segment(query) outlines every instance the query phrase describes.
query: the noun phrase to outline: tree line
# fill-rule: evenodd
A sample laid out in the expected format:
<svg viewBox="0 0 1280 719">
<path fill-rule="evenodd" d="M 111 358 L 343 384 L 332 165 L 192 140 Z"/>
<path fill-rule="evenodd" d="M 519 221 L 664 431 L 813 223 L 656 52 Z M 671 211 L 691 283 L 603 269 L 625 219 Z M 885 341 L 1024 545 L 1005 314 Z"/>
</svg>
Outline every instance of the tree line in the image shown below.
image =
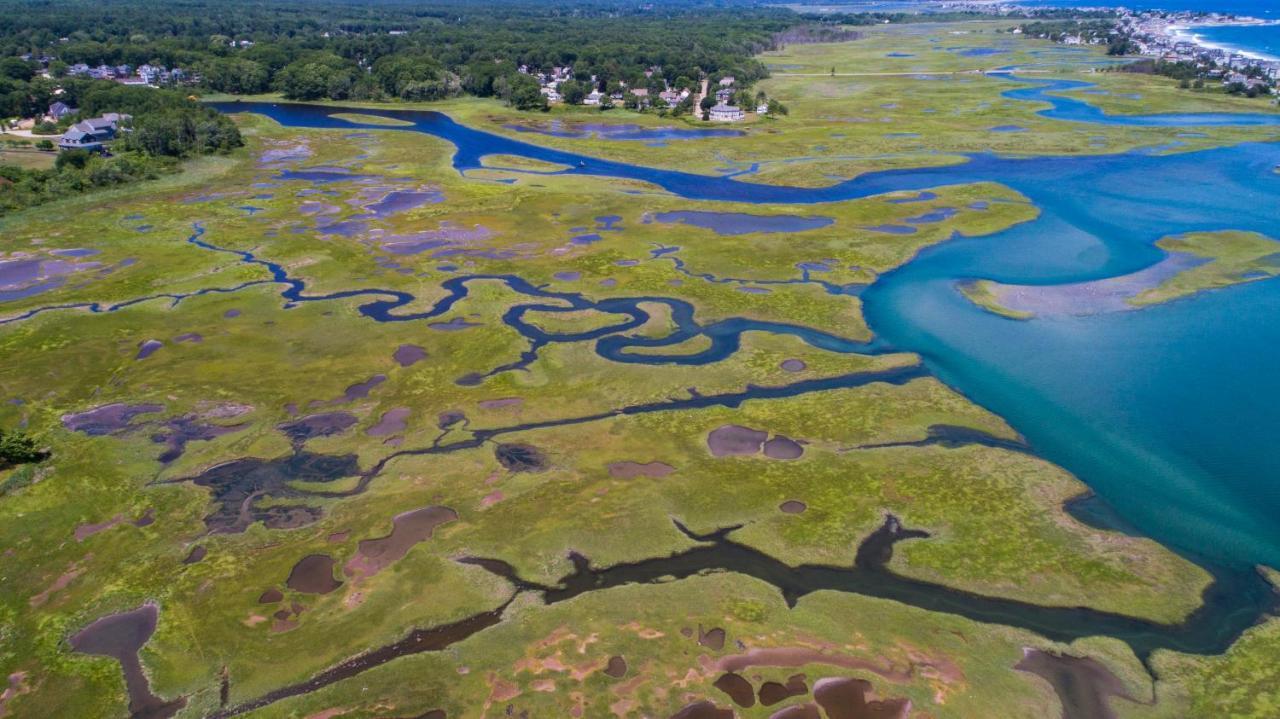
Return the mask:
<svg viewBox="0 0 1280 719">
<path fill-rule="evenodd" d="M 775 45 L 774 36 L 800 22 L 792 11 L 750 4 L 657 2 L 640 5 L 584 0 L 563 4 L 513 0 L 495 0 L 482 6 L 460 0 L 438 0 L 428 5 L 392 0 L 364 3 L 353 0 L 277 0 L 267 3 L 244 0 L 118 0 L 108 5 L 86 0 L 6 0 L 16 12 L 0 13 L 0 55 L 55 56 L 57 73 L 72 64 L 154 64 L 194 71 L 208 90 L 240 94 L 279 91 L 291 99 L 430 100 L 462 94 L 516 98 L 529 89 L 518 68 L 569 67 L 576 81 L 589 82 L 593 75 L 600 90 L 612 81 L 645 87 L 647 70 L 657 67 L 660 78 L 670 83 L 685 77 L 733 75 L 746 84 L 766 76 L 766 69 L 751 56 Z"/>
</svg>

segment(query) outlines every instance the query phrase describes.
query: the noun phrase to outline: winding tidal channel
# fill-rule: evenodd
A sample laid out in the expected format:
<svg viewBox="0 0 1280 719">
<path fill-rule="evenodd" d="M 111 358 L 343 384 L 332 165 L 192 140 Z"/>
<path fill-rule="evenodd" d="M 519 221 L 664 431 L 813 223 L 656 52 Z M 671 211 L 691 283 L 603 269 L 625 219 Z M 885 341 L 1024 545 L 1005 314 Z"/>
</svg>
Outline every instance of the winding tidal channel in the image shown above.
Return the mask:
<svg viewBox="0 0 1280 719">
<path fill-rule="evenodd" d="M 960 165 L 874 172 L 823 188 L 781 187 L 637 166 L 550 149 L 467 128 L 438 113 L 363 109 L 359 112 L 407 121 L 409 126 L 363 125 L 330 117 L 338 108 L 295 104 L 226 103 L 219 110 L 263 114 L 287 126 L 422 132 L 453 142 L 457 170 L 478 169 L 485 154 L 515 155 L 568 166 L 565 172 L 645 181 L 688 199 L 760 203 L 814 204 L 964 183 L 999 182 L 1029 197 L 1042 212 L 1038 219 L 988 236 L 953 237 L 862 291 L 865 312 L 876 339 L 866 344 L 802 326 L 734 318 L 704 326 L 695 323 L 691 306 L 681 300 L 659 297 L 590 300 L 575 293 L 553 292 L 511 275 L 461 276 L 445 281 L 446 297 L 424 312 L 398 314 L 416 298 L 400 291 L 367 288 L 313 296 L 280 265 L 246 252 L 218 247 L 197 226 L 188 241 L 208 251 L 229 253 L 266 269 L 271 279 L 201 292 L 228 292 L 263 284 L 281 285 L 286 304 L 368 297 L 358 311 L 377 322 L 419 321 L 445 314 L 477 280 L 499 281 L 532 301 L 512 307 L 502 319 L 529 340 L 530 348 L 516 363 L 492 369 L 489 374 L 526 366 L 548 342 L 593 342 L 599 355 L 616 362 L 706 364 L 732 356 L 744 331 L 791 334 L 818 348 L 839 352 L 916 351 L 925 366 L 834 378 L 626 408 L 602 415 L 475 432 L 469 441 L 398 451 L 361 474 L 358 492 L 397 455 L 440 453 L 479 446 L 502 434 L 636 413 L 735 403 L 881 381 L 902 382 L 930 373 L 1012 423 L 1036 453 L 1076 474 L 1130 526 L 1204 565 L 1214 577 L 1201 606 L 1181 624 L 1166 625 L 1090 609 L 1048 607 L 970 593 L 896 575 L 884 567 L 895 541 L 928 536 L 902 527 L 892 518 L 862 544 L 854 567 L 790 566 L 732 540 L 732 528 L 703 535 L 677 525 L 695 546 L 671 556 L 601 569 L 576 556 L 574 572 L 550 587 L 526 581 L 500 559 L 466 559 L 551 603 L 624 584 L 726 570 L 773 583 L 789 602 L 822 588 L 894 600 L 923 609 L 1022 628 L 1061 642 L 1098 634 L 1126 641 L 1144 662 L 1158 648 L 1197 653 L 1218 653 L 1277 605 L 1277 595 L 1254 566 L 1280 566 L 1280 454 L 1274 451 L 1280 378 L 1273 361 L 1280 337 L 1280 283 L 1253 282 L 1138 311 L 1016 321 L 985 312 L 958 294 L 957 283 L 976 278 L 1026 285 L 1066 284 L 1129 274 L 1158 263 L 1165 255 L 1154 243 L 1166 236 L 1196 231 L 1245 230 L 1280 238 L 1280 143 L 1252 144 L 1173 155 L 1134 153 L 1069 157 L 1009 157 L 975 153 Z M 505 605 L 449 626 L 416 630 L 395 644 L 371 650 L 301 683 L 217 712 L 228 717 L 318 689 L 408 654 L 439 650 L 499 622 Z M 1189 127 L 1227 124 L 1280 125 L 1280 115 L 1199 115 L 1109 116 L 1079 100 L 1049 93 L 1080 90 L 1081 83 L 1015 79 L 1009 98 L 1049 104 L 1043 115 L 1065 122 Z M 575 334 L 550 334 L 524 321 L 527 311 L 564 312 L 591 308 L 619 316 L 612 326 Z M 642 303 L 666 305 L 678 329 L 658 340 L 622 336 L 648 321 Z M 627 349 L 671 347 L 701 334 L 712 346 L 695 354 L 635 354 Z M 108 313 L 150 297 L 109 306 L 85 305 L 91 311 Z M 11 319 L 15 321 L 63 307 L 43 307 Z"/>
</svg>

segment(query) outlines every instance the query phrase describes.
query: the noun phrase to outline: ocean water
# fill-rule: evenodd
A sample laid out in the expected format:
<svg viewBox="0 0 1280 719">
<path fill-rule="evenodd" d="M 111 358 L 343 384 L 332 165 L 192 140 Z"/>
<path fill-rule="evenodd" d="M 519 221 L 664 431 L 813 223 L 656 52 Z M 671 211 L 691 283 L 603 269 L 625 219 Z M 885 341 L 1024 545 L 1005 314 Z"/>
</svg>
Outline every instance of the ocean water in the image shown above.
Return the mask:
<svg viewBox="0 0 1280 719">
<path fill-rule="evenodd" d="M 1221 26 L 1193 28 L 1192 32 L 1206 42 L 1235 51 L 1264 57 L 1270 59 L 1280 60 L 1280 24 L 1260 26 Z M 1276 19 L 1280 23 L 1280 16 Z"/>
</svg>

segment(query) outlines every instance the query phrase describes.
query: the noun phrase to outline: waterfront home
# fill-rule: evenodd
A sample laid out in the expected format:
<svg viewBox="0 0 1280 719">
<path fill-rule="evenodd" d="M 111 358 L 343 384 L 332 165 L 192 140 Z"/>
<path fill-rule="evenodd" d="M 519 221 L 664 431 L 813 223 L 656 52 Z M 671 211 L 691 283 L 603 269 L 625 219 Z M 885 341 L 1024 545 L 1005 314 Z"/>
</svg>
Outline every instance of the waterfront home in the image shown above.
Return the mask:
<svg viewBox="0 0 1280 719">
<path fill-rule="evenodd" d="M 739 107 L 722 104 L 717 104 L 710 109 L 709 114 L 709 120 L 717 122 L 731 122 L 743 120 L 745 117 L 745 112 Z"/>
<path fill-rule="evenodd" d="M 64 150 L 75 149 L 81 149 L 93 152 L 100 152 L 105 150 L 105 143 L 114 138 L 121 129 L 120 125 L 132 118 L 128 114 L 106 113 L 104 115 L 79 122 L 67 130 L 59 139 L 58 144 L 59 148 Z"/>
</svg>

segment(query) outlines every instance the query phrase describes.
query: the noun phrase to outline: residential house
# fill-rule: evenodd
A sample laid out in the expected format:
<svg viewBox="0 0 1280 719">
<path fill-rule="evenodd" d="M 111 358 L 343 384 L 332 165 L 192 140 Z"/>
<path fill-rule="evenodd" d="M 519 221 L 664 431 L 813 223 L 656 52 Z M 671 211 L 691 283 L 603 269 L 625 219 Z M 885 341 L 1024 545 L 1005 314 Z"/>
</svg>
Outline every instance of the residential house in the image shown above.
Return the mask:
<svg viewBox="0 0 1280 719">
<path fill-rule="evenodd" d="M 759 115 L 764 115 L 768 114 L 769 108 L 767 101 L 759 104 L 756 108 L 756 113 Z"/>
<path fill-rule="evenodd" d="M 717 122 L 730 122 L 739 121 L 745 119 L 745 113 L 741 108 L 724 104 L 717 104 L 710 109 L 709 114 L 709 120 Z"/>
<path fill-rule="evenodd" d="M 58 145 L 62 150 L 77 149 L 82 149 L 94 152 L 104 151 L 106 142 L 114 138 L 121 129 L 121 124 L 131 119 L 128 114 L 106 113 L 104 115 L 79 122 L 67 130 L 59 139 Z"/>
<path fill-rule="evenodd" d="M 732 87 L 735 83 L 735 76 L 726 76 L 720 79 L 719 84 L 722 87 Z"/>
<path fill-rule="evenodd" d="M 61 101 L 58 101 L 51 104 L 48 109 L 48 115 L 55 123 L 65 117 L 73 114 L 77 111 Z"/>
<path fill-rule="evenodd" d="M 597 89 L 593 89 L 590 93 L 583 98 L 583 105 L 600 105 L 605 95 Z"/>
</svg>

